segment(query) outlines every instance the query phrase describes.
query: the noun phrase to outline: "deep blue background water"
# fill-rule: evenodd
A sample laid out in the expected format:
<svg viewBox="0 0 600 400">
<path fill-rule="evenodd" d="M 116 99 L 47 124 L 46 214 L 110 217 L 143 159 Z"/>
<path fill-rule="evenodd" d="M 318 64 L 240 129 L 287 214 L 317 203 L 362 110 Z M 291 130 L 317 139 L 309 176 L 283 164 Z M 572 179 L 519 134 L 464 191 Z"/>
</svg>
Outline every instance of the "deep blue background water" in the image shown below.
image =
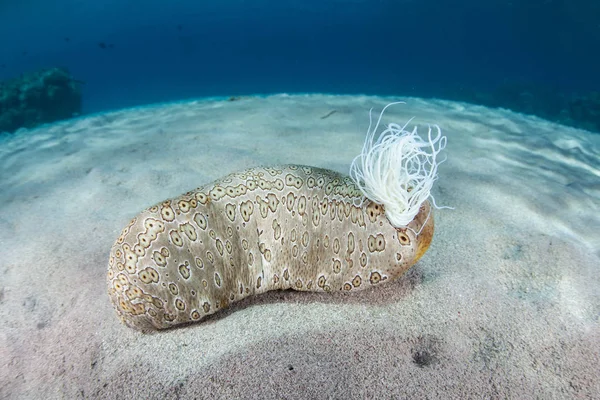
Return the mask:
<svg viewBox="0 0 600 400">
<path fill-rule="evenodd" d="M 491 90 L 508 82 L 522 82 L 565 93 L 600 90 L 600 1 L 500 0 L 455 1 L 433 0 L 408 1 L 404 0 L 286 0 L 272 1 L 216 0 L 211 2 L 194 0 L 108 0 L 95 2 L 86 0 L 0 0 L 0 80 L 45 67 L 66 66 L 76 78 L 84 81 L 84 111 L 93 112 L 155 102 L 214 95 L 221 96 L 279 92 L 328 92 L 434 96 L 452 98 L 461 92 Z"/>
</svg>

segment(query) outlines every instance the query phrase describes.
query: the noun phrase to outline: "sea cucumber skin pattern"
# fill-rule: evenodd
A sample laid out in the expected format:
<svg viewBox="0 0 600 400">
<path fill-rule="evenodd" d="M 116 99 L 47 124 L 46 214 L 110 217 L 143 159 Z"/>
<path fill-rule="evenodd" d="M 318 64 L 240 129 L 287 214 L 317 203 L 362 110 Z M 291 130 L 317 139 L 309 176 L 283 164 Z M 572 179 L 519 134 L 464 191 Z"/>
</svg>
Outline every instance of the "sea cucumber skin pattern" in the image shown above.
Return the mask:
<svg viewBox="0 0 600 400">
<path fill-rule="evenodd" d="M 388 222 L 382 205 L 365 200 L 351 178 L 329 170 L 297 165 L 284 165 L 272 167 L 259 167 L 231 174 L 212 183 L 146 209 L 127 225 L 111 249 L 107 279 L 109 296 L 120 318 L 126 325 L 144 331 L 167 328 L 199 320 L 246 297 L 278 289 L 292 289 L 306 291 L 358 291 L 398 278 L 425 253 L 433 237 L 433 216 L 428 202 L 423 203 L 417 216 L 405 229 L 396 229 Z"/>
</svg>

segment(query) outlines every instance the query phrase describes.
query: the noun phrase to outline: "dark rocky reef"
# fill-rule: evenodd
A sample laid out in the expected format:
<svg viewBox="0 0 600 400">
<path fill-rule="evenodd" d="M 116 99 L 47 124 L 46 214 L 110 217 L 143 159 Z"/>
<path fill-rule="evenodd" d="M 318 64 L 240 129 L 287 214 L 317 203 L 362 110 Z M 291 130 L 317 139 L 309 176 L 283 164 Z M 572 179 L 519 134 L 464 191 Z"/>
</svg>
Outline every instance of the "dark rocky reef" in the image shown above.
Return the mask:
<svg viewBox="0 0 600 400">
<path fill-rule="evenodd" d="M 11 79 L 0 83 L 0 132 L 13 132 L 21 127 L 30 128 L 43 124 L 63 119 L 67 119 L 80 114 L 82 105 L 81 86 L 82 82 L 74 79 L 66 69 L 60 68 L 51 68 L 35 72 L 24 74 L 17 78 Z"/>
</svg>

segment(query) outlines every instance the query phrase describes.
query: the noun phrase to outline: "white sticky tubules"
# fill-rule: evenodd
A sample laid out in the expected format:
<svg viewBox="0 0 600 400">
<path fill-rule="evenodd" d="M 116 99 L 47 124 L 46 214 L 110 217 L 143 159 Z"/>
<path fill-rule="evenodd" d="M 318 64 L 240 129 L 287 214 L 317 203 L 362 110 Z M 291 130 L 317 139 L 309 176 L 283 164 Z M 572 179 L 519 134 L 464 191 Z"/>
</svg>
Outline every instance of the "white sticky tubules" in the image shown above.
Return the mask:
<svg viewBox="0 0 600 400">
<path fill-rule="evenodd" d="M 436 125 L 432 126 L 437 130 L 436 136 L 432 138 L 432 127 L 429 126 L 427 140 L 422 139 L 418 134 L 416 126 L 411 131 L 406 129 L 412 118 L 403 126 L 393 123 L 388 125 L 386 129 L 374 140 L 385 110 L 392 105 L 405 103 L 397 102 L 388 104 L 382 111 L 373 130 L 371 110 L 369 114 L 370 120 L 369 127 L 362 151 L 353 161 L 350 168 L 350 175 L 365 197 L 374 202 L 384 205 L 386 216 L 392 225 L 398 228 L 407 226 L 415 217 L 419 211 L 421 204 L 430 197 L 435 207 L 435 202 L 430 192 L 434 183 L 437 179 L 437 168 L 444 160 L 438 162 L 437 156 L 446 146 L 447 138 L 441 134 L 441 129 Z"/>
</svg>

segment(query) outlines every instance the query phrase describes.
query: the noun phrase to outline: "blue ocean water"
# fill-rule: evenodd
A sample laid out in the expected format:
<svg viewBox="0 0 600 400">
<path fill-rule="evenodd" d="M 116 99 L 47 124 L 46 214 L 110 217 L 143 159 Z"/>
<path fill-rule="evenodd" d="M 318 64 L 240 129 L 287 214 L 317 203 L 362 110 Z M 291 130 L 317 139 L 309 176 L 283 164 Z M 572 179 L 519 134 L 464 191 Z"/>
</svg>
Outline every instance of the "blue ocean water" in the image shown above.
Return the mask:
<svg viewBox="0 0 600 400">
<path fill-rule="evenodd" d="M 516 1 L 370 0 L 306 0 L 256 1 L 236 0 L 209 1 L 109 0 L 98 2 L 78 0 L 21 0 L 0 2 L 0 81 L 43 68 L 66 66 L 75 79 L 82 81 L 83 112 L 87 113 L 151 103 L 197 97 L 296 92 L 362 93 L 388 95 L 438 97 L 506 107 L 577 125 L 577 118 L 583 127 L 600 131 L 600 8 L 599 1 L 531 0 Z"/>
</svg>

